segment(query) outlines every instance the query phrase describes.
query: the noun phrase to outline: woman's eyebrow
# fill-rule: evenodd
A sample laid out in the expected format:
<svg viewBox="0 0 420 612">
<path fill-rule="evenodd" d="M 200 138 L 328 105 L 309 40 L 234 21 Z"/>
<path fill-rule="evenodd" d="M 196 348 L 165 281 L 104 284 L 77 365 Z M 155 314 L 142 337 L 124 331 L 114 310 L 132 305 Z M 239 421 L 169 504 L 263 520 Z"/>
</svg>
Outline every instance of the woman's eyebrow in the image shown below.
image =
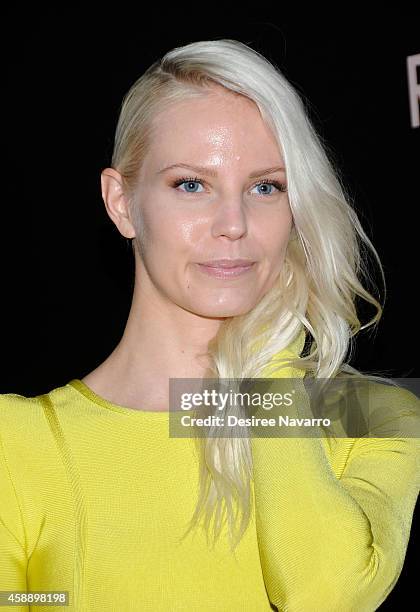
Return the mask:
<svg viewBox="0 0 420 612">
<path fill-rule="evenodd" d="M 217 173 L 216 171 L 204 166 L 200 166 L 182 163 L 177 163 L 165 167 L 157 172 L 158 175 L 168 170 L 175 168 L 182 168 L 189 169 L 202 174 L 213 177 L 217 177 Z M 285 167 L 280 166 L 279 166 L 258 170 L 250 174 L 248 178 L 255 178 L 263 175 L 270 174 L 281 171 L 285 171 Z"/>
</svg>

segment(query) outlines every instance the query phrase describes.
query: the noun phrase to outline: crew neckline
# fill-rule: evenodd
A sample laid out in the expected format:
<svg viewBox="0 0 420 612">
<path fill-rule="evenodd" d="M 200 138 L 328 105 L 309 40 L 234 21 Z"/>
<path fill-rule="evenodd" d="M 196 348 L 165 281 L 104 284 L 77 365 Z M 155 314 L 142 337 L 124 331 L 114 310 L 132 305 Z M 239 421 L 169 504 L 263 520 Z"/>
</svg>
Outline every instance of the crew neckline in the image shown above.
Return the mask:
<svg viewBox="0 0 420 612">
<path fill-rule="evenodd" d="M 167 421 L 170 411 L 158 411 L 138 409 L 128 407 L 113 403 L 99 395 L 95 392 L 85 383 L 81 380 L 76 378 L 68 382 L 67 385 L 71 387 L 81 394 L 90 401 L 102 407 L 112 411 L 122 413 L 137 418 L 145 418 L 162 421 Z"/>
</svg>

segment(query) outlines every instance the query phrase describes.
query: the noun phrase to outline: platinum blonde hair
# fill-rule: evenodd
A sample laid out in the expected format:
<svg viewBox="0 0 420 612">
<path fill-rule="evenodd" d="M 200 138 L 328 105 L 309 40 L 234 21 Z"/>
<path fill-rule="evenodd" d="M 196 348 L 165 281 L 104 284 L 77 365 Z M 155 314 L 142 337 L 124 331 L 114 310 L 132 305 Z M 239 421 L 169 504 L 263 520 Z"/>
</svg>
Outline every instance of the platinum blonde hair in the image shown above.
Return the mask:
<svg viewBox="0 0 420 612">
<path fill-rule="evenodd" d="M 218 84 L 234 94 L 245 96 L 256 103 L 263 119 L 276 137 L 286 168 L 289 200 L 294 222 L 283 266 L 275 285 L 249 313 L 226 319 L 208 348 L 211 365 L 208 375 L 215 378 L 234 379 L 261 377 L 270 365 L 278 369 L 289 367 L 304 370 L 306 376 L 321 378 L 362 374 L 345 362 L 347 356 L 352 356 L 353 338 L 360 330 L 377 323 L 382 315 L 382 304 L 364 287 L 364 281 L 373 285 L 366 256 L 372 253 L 378 264 L 385 289 L 385 280 L 379 256 L 363 229 L 326 145 L 317 133 L 308 116 L 304 101 L 278 68 L 256 51 L 238 40 L 224 39 L 195 42 L 173 49 L 152 64 L 132 86 L 124 98 L 116 130 L 112 166 L 121 173 L 136 233 L 132 246 L 141 247 L 141 221 L 135 201 L 136 186 L 143 159 L 152 140 L 157 116 L 179 101 L 208 95 L 210 86 Z M 187 532 L 203 518 L 208 536 L 213 516 L 213 544 L 218 539 L 226 515 L 232 551 L 236 548 L 250 520 L 252 509 L 252 450 L 249 438 L 210 437 L 198 438 L 200 490 L 196 507 Z M 373 305 L 376 311 L 375 316 L 362 326 L 355 307 L 356 295 Z M 295 359 L 278 358 L 279 354 L 303 334 L 306 344 L 306 356 L 297 353 Z"/>
</svg>

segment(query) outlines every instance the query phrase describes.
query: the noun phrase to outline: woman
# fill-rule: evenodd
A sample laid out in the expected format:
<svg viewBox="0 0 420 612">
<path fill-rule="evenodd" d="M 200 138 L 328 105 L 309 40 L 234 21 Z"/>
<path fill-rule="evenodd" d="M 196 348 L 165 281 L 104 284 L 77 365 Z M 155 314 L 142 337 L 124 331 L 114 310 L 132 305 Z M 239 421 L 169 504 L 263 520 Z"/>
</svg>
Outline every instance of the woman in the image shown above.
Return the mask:
<svg viewBox="0 0 420 612">
<path fill-rule="evenodd" d="M 11 591 L 68 591 L 69 610 L 265 610 L 316 611 L 375 610 L 394 587 L 403 565 L 415 503 L 419 492 L 419 438 L 277 437 L 168 437 L 168 379 L 237 378 L 329 379 L 360 374 L 345 362 L 351 339 L 361 328 L 378 323 L 383 307 L 360 282 L 369 273 L 360 257 L 358 238 L 376 255 L 295 90 L 276 67 L 252 49 L 234 39 L 196 42 L 170 51 L 135 82 L 124 99 L 118 123 L 111 166 L 101 173 L 102 194 L 107 212 L 123 237 L 132 241 L 136 267 L 132 306 L 121 342 L 102 364 L 86 375 L 44 395 L 29 398 L 11 393 L 1 395 L 0 589 Z M 376 382 L 372 396 L 379 406 L 403 406 L 413 422 L 419 417 L 418 400 L 411 392 Z M 362 326 L 355 308 L 356 295 L 375 305 L 377 315 Z"/>
</svg>

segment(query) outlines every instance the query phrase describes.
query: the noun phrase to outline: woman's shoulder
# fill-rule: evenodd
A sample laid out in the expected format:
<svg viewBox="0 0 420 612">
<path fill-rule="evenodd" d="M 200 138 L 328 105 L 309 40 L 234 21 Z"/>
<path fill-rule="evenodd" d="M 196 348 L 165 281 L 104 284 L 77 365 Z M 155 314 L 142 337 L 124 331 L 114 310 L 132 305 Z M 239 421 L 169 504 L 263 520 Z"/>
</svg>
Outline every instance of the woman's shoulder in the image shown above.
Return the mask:
<svg viewBox="0 0 420 612">
<path fill-rule="evenodd" d="M 388 382 L 375 380 L 363 380 L 354 378 L 349 380 L 349 385 L 345 390 L 340 387 L 342 394 L 341 399 L 345 398 L 340 418 L 345 422 L 347 434 L 341 433 L 338 437 L 328 436 L 323 440 L 327 453 L 331 460 L 337 474 L 341 474 L 346 466 L 358 456 L 369 457 L 380 451 L 391 459 L 398 454 L 401 459 L 404 455 L 418 461 L 420 456 L 420 399 L 409 387 L 414 388 L 409 379 L 405 381 L 405 386 L 395 385 Z M 342 432 L 342 428 L 337 426 L 335 430 Z"/>
<path fill-rule="evenodd" d="M 340 415 L 346 417 L 348 425 L 352 426 L 351 429 L 360 429 L 360 434 L 366 437 L 377 435 L 377 437 L 387 437 L 387 433 L 396 434 L 405 432 L 407 427 L 412 429 L 408 432 L 411 437 L 420 437 L 420 404 L 418 379 L 393 379 L 382 377 L 344 376 L 333 379 L 331 388 L 326 388 L 330 396 L 325 396 L 335 409 L 338 405 Z M 362 431 L 361 426 L 366 424 L 366 432 Z M 386 423 L 391 426 L 384 427 Z"/>
<path fill-rule="evenodd" d="M 15 392 L 0 393 L 0 414 L 2 417 L 18 421 L 20 419 L 26 419 L 42 412 L 46 402 L 52 401 L 54 405 L 58 405 L 69 400 L 71 394 L 69 385 L 68 383 L 61 386 L 57 386 L 36 395 L 25 395 Z"/>
<path fill-rule="evenodd" d="M 25 429 L 30 425 L 34 425 L 39 421 L 42 414 L 42 403 L 39 396 L 31 397 L 12 392 L 7 393 L 0 393 L 0 432 L 5 431 L 11 426 L 15 432 L 16 428 L 21 429 Z"/>
<path fill-rule="evenodd" d="M 8 447 L 16 450 L 25 446 L 30 448 L 51 443 L 51 434 L 46 412 L 46 405 L 53 405 L 57 409 L 63 402 L 68 401 L 67 385 L 33 396 L 25 395 L 16 392 L 0 393 L 0 438 Z"/>
<path fill-rule="evenodd" d="M 406 438 L 420 438 L 420 399 L 413 390 L 415 386 L 416 379 L 397 379 L 391 382 L 371 381 L 364 383 L 361 395 L 361 416 L 365 418 L 368 426 L 367 435 L 372 437 L 391 438 L 397 437 Z"/>
<path fill-rule="evenodd" d="M 13 392 L 0 394 L 0 462 L 4 463 L 17 482 L 24 488 L 31 487 L 38 477 L 58 470 L 60 466 L 60 454 L 57 446 L 56 429 L 57 424 L 51 416 L 51 408 L 54 416 L 59 408 L 70 401 L 67 386 L 57 387 L 43 394 L 29 396 Z"/>
</svg>

